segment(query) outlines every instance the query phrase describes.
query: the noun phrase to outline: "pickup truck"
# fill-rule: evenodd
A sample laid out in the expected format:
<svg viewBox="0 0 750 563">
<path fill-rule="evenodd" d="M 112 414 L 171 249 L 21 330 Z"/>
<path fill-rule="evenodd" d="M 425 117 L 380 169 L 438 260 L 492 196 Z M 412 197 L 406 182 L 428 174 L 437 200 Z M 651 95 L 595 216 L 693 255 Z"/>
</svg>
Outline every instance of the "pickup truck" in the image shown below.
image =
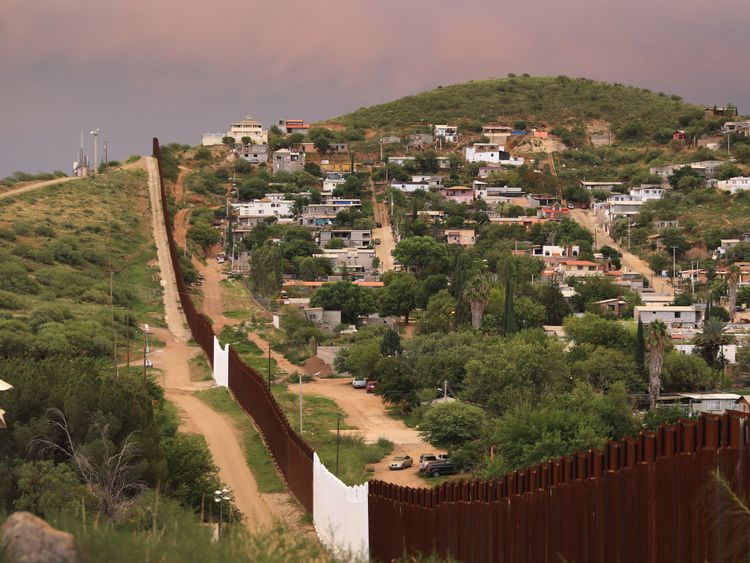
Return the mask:
<svg viewBox="0 0 750 563">
<path fill-rule="evenodd" d="M 443 475 L 449 475 L 459 473 L 456 467 L 449 459 L 439 459 L 441 460 L 432 461 L 426 464 L 424 468 L 420 470 L 420 474 L 427 476 L 436 477 Z"/>
</svg>

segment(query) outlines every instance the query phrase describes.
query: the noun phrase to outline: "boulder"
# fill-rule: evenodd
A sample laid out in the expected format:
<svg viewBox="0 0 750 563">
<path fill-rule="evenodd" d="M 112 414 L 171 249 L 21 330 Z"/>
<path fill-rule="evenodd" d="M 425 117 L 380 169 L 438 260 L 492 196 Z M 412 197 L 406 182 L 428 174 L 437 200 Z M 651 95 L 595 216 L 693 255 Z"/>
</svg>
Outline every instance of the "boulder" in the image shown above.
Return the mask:
<svg viewBox="0 0 750 563">
<path fill-rule="evenodd" d="M 75 563 L 78 561 L 74 537 L 68 533 L 57 530 L 41 519 L 27 512 L 16 512 L 9 517 L 0 529 L 0 544 L 4 549 L 4 560 L 8 563 Z"/>
</svg>

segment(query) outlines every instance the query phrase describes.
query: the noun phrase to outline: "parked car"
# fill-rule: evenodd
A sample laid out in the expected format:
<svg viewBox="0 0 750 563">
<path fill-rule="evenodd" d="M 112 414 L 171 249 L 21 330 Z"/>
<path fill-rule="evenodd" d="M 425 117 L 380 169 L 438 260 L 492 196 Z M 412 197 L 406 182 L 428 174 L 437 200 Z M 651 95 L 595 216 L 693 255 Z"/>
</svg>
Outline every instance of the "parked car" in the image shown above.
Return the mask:
<svg viewBox="0 0 750 563">
<path fill-rule="evenodd" d="M 363 378 L 358 378 L 356 377 L 352 380 L 352 384 L 353 388 L 358 389 L 366 388 L 366 384 L 367 384 L 366 380 Z"/>
<path fill-rule="evenodd" d="M 146 358 L 145 363 L 146 368 L 153 368 L 153 364 L 152 360 Z"/>
<path fill-rule="evenodd" d="M 389 465 L 389 470 L 398 470 L 405 469 L 413 465 L 413 460 L 410 456 L 406 455 L 407 456 L 397 456 L 393 458 Z"/>
<path fill-rule="evenodd" d="M 438 460 L 435 454 L 429 453 L 420 454 L 419 467 L 420 472 L 426 467 L 428 463 Z"/>
<path fill-rule="evenodd" d="M 374 393 L 377 387 L 377 381 L 368 381 L 365 388 L 367 393 Z"/>
<path fill-rule="evenodd" d="M 424 469 L 420 470 L 420 473 L 426 476 L 437 477 L 443 475 L 448 475 L 458 473 L 456 466 L 448 459 L 443 459 L 429 462 Z"/>
</svg>

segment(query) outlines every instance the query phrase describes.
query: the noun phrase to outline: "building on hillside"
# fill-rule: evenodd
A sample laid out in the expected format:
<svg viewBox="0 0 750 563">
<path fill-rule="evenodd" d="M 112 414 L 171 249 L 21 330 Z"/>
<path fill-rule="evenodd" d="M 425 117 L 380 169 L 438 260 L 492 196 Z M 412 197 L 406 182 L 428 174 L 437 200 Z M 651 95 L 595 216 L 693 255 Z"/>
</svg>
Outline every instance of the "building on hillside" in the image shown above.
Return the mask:
<svg viewBox="0 0 750 563">
<path fill-rule="evenodd" d="M 629 194 L 634 200 L 647 201 L 661 199 L 667 190 L 663 187 L 659 185 L 647 184 L 642 184 L 641 186 L 632 188 L 629 192 Z"/>
<path fill-rule="evenodd" d="M 672 136 L 673 140 L 678 141 L 685 141 L 687 138 L 686 134 L 684 130 L 677 130 L 675 131 L 674 131 Z"/>
<path fill-rule="evenodd" d="M 435 137 L 447 142 L 456 143 L 459 137 L 458 131 L 458 127 L 454 126 L 444 125 L 434 125 L 434 129 L 433 129 Z"/>
<path fill-rule="evenodd" d="M 341 210 L 361 209 L 361 203 L 358 199 L 344 200 L 346 199 L 331 198 L 326 202 L 318 204 L 310 204 L 304 207 L 300 222 L 301 225 L 312 228 L 319 228 L 333 225 L 337 215 Z"/>
<path fill-rule="evenodd" d="M 413 164 L 415 160 L 415 157 L 403 156 L 388 156 L 388 163 L 403 166 L 408 163 Z"/>
<path fill-rule="evenodd" d="M 298 152 L 301 152 L 307 154 L 318 154 L 318 150 L 313 142 L 303 142 L 293 148 Z M 348 143 L 330 143 L 327 152 L 329 154 L 348 154 Z"/>
<path fill-rule="evenodd" d="M 275 200 L 268 197 L 248 202 L 231 204 L 231 208 L 236 220 L 232 230 L 236 238 L 241 238 L 258 224 L 265 221 L 274 220 L 281 223 L 292 223 L 294 201 L 288 200 Z"/>
<path fill-rule="evenodd" d="M 322 253 L 312 255 L 315 257 L 330 259 L 334 272 L 342 274 L 345 272 L 348 274 L 357 275 L 355 274 L 365 275 L 373 273 L 373 261 L 376 256 L 374 249 L 366 248 L 344 248 L 340 249 L 323 249 Z"/>
<path fill-rule="evenodd" d="M 442 170 L 449 169 L 451 168 L 451 164 L 450 159 L 449 157 L 442 156 L 438 156 L 437 159 L 438 168 Z"/>
<path fill-rule="evenodd" d="M 202 137 L 202 145 L 207 146 L 222 145 L 224 136 L 233 138 L 236 144 L 242 144 L 242 138 L 249 138 L 252 145 L 263 145 L 268 143 L 268 130 L 264 129 L 262 123 L 252 118 L 252 116 L 248 116 L 231 124 L 230 129 L 227 133 L 205 133 Z"/>
<path fill-rule="evenodd" d="M 291 173 L 304 170 L 305 158 L 305 153 L 293 152 L 288 149 L 280 149 L 273 152 L 273 174 L 281 173 L 282 172 Z"/>
<path fill-rule="evenodd" d="M 401 143 L 401 138 L 397 136 L 393 135 L 387 135 L 382 137 L 381 136 L 380 142 L 384 145 L 397 144 Z"/>
<path fill-rule="evenodd" d="M 457 244 L 466 247 L 470 247 L 474 246 L 476 239 L 475 231 L 472 229 L 451 229 L 449 230 L 445 230 L 445 239 L 448 244 Z"/>
<path fill-rule="evenodd" d="M 606 191 L 610 192 L 613 191 L 617 191 L 622 188 L 624 182 L 614 181 L 581 181 L 580 186 L 588 191 Z"/>
<path fill-rule="evenodd" d="M 662 394 L 657 399 L 657 408 L 664 407 L 680 407 L 687 414 L 693 414 L 708 413 L 718 415 L 724 414 L 727 410 L 732 410 L 744 412 L 750 412 L 750 404 L 744 396 L 738 394 L 728 393 L 676 393 L 674 394 Z"/>
<path fill-rule="evenodd" d="M 555 203 L 547 207 L 542 207 L 537 210 L 537 218 L 556 221 L 561 221 L 562 219 L 570 217 L 571 210 L 559 203 Z"/>
<path fill-rule="evenodd" d="M 688 306 L 665 306 L 657 304 L 652 305 L 646 305 L 636 306 L 634 310 L 634 317 L 636 322 L 640 320 L 645 325 L 657 320 L 662 321 L 670 330 L 675 328 L 684 329 L 698 329 L 702 323 L 703 309 L 694 305 Z"/>
<path fill-rule="evenodd" d="M 417 133 L 413 134 L 407 135 L 406 139 L 407 147 L 410 149 L 422 149 L 426 147 L 432 146 L 434 143 L 434 137 L 432 134 L 424 133 Z"/>
<path fill-rule="evenodd" d="M 489 124 L 482 127 L 482 135 L 488 139 L 490 143 L 494 143 L 504 145 L 508 138 L 511 136 L 512 128 L 507 126 L 499 125 Z"/>
<path fill-rule="evenodd" d="M 269 146 L 266 144 L 252 144 L 248 145 L 240 145 L 235 150 L 236 154 L 251 164 L 263 164 L 267 162 L 269 158 Z"/>
<path fill-rule="evenodd" d="M 466 186 L 454 186 L 441 189 L 441 193 L 445 198 L 458 203 L 462 203 L 469 204 L 473 202 L 474 198 L 474 189 Z"/>
<path fill-rule="evenodd" d="M 531 250 L 531 256 L 544 258 L 547 257 L 569 258 L 571 257 L 576 258 L 580 253 L 580 247 L 577 245 L 562 246 L 552 245 L 544 245 L 540 246 L 534 246 Z"/>
<path fill-rule="evenodd" d="M 649 168 L 649 173 L 654 176 L 661 178 L 663 184 L 667 184 L 670 176 L 682 168 L 689 167 L 696 171 L 702 177 L 708 179 L 714 178 L 718 167 L 726 163 L 726 161 L 714 160 L 707 160 L 692 163 L 670 164 L 665 166 L 653 167 Z"/>
<path fill-rule="evenodd" d="M 334 190 L 345 182 L 348 174 L 338 173 L 330 173 L 326 175 L 323 181 L 322 188 L 322 194 L 332 194 Z"/>
<path fill-rule="evenodd" d="M 503 146 L 491 143 L 476 143 L 465 148 L 465 162 L 476 163 L 482 162 L 490 164 L 501 164 L 502 161 L 507 161 L 511 159 L 510 154 L 504 150 Z"/>
<path fill-rule="evenodd" d="M 705 107 L 706 112 L 713 116 L 720 117 L 718 116 L 734 117 L 738 115 L 738 109 L 733 106 L 717 106 L 715 105 L 711 107 Z"/>
<path fill-rule="evenodd" d="M 601 300 L 595 303 L 601 313 L 612 315 L 616 317 L 622 317 L 627 307 L 627 303 L 620 298 L 613 298 L 609 299 Z"/>
<path fill-rule="evenodd" d="M 419 210 L 417 213 L 418 217 L 425 219 L 430 222 L 439 222 L 443 220 L 445 213 L 443 210 Z"/>
<path fill-rule="evenodd" d="M 722 127 L 722 133 L 725 134 L 733 133 L 734 134 L 739 134 L 745 136 L 750 136 L 750 120 L 746 120 L 742 121 L 729 121 L 724 123 Z"/>
<path fill-rule="evenodd" d="M 333 332 L 337 326 L 341 324 L 341 310 L 326 310 L 321 307 L 307 307 L 302 309 L 302 310 L 306 317 L 316 328 L 330 332 Z"/>
<path fill-rule="evenodd" d="M 283 134 L 288 134 L 299 133 L 305 135 L 309 132 L 310 125 L 303 122 L 305 121 L 301 119 L 282 119 L 277 122 L 277 126 Z"/>
<path fill-rule="evenodd" d="M 430 190 L 430 185 L 428 181 L 415 181 L 399 182 L 395 180 L 390 184 L 391 189 L 392 189 L 407 193 L 412 193 L 417 191 L 422 190 L 426 192 Z"/>
<path fill-rule="evenodd" d="M 717 189 L 734 194 L 750 190 L 750 177 L 734 177 L 730 179 L 716 182 Z"/>
<path fill-rule="evenodd" d="M 736 262 L 732 265 L 739 269 L 739 276 L 738 285 L 743 286 L 750 285 L 750 262 Z M 716 269 L 716 276 L 725 279 L 729 276 L 729 269 L 725 266 Z"/>
<path fill-rule="evenodd" d="M 371 246 L 373 241 L 371 229 L 346 229 L 324 228 L 319 231 L 318 236 L 318 245 L 323 248 L 332 240 L 341 240 L 345 248 L 366 248 Z"/>
<path fill-rule="evenodd" d="M 561 260 L 555 269 L 557 275 L 564 278 L 571 277 L 582 277 L 602 274 L 597 263 L 586 260 Z"/>
<path fill-rule="evenodd" d="M 489 219 L 491 224 L 512 225 L 517 225 L 522 227 L 527 230 L 530 230 L 535 224 L 547 222 L 545 218 L 523 216 L 521 217 L 503 217 L 490 215 Z"/>
<path fill-rule="evenodd" d="M 644 201 L 640 199 L 636 199 L 629 195 L 625 194 L 618 194 L 607 199 L 606 201 L 596 205 L 596 214 L 603 222 L 607 230 L 612 226 L 612 223 L 618 219 L 626 219 L 637 216 L 639 213 Z"/>
</svg>

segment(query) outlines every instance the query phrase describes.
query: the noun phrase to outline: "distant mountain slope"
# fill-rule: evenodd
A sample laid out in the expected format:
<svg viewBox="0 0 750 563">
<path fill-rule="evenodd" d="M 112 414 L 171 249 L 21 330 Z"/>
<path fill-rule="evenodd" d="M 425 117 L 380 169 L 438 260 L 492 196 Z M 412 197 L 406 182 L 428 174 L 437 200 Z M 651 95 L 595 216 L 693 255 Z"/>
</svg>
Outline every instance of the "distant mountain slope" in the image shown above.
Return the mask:
<svg viewBox="0 0 750 563">
<path fill-rule="evenodd" d="M 338 123 L 349 128 L 365 129 L 398 130 L 421 122 L 459 124 L 475 128 L 486 122 L 524 120 L 563 126 L 581 126 L 581 120 L 601 120 L 609 122 L 616 130 L 634 123 L 640 124 L 648 135 L 661 129 L 679 126 L 680 117 L 690 116 L 696 118 L 703 115 L 703 107 L 683 102 L 680 97 L 654 93 L 645 89 L 601 82 L 581 78 L 510 76 L 505 78 L 475 81 L 443 87 L 383 104 L 359 109 L 351 113 L 328 120 L 328 123 Z"/>
</svg>

